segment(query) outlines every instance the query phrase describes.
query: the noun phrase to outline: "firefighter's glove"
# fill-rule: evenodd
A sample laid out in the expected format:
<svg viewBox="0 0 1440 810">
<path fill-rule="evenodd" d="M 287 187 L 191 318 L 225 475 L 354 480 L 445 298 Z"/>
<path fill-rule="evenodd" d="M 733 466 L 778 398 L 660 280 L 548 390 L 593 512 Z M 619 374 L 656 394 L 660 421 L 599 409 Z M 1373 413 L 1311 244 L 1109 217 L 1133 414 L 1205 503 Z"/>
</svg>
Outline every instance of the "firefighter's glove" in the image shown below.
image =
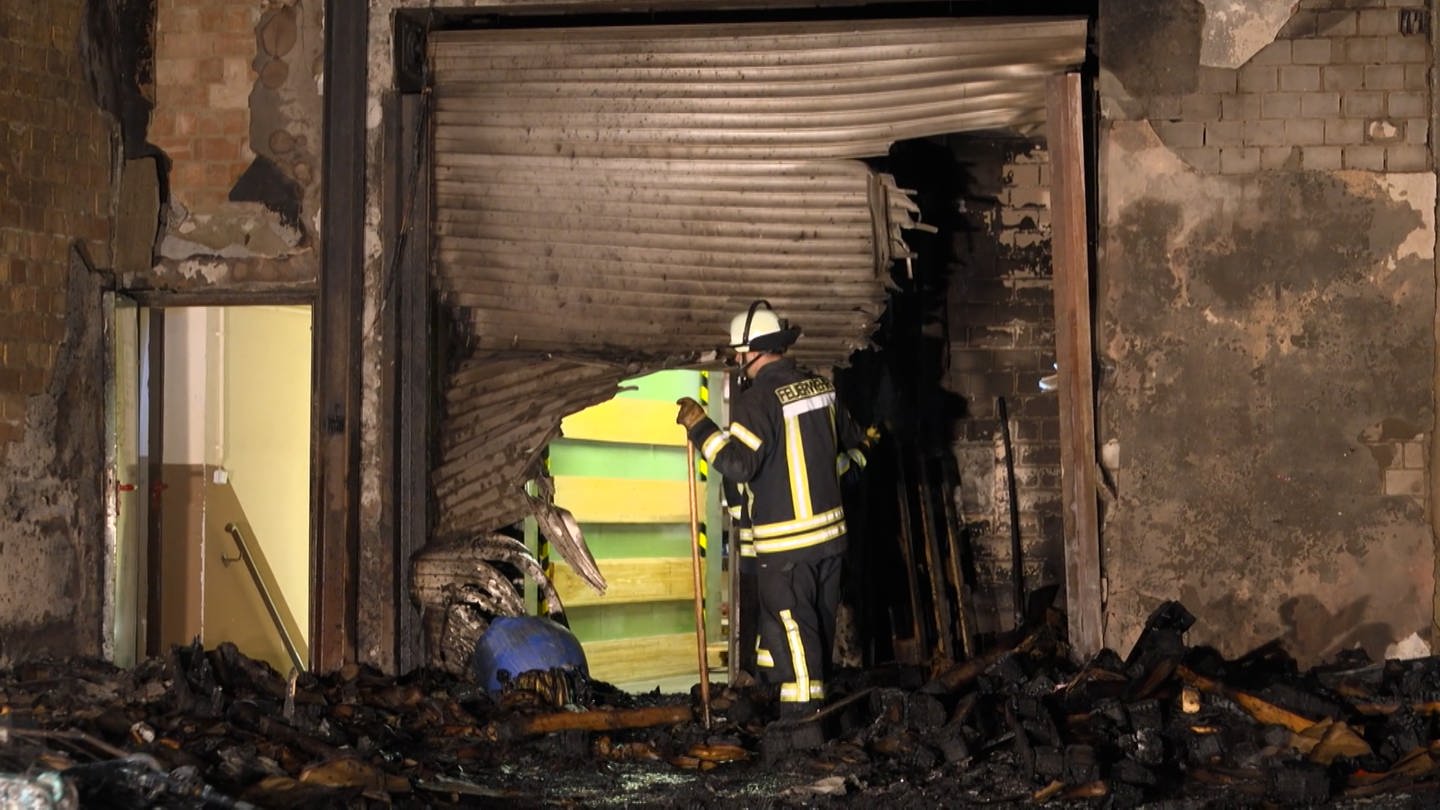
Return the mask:
<svg viewBox="0 0 1440 810">
<path fill-rule="evenodd" d="M 706 410 L 694 398 L 684 397 L 676 401 L 679 408 L 676 419 L 677 424 L 682 425 L 688 431 L 702 419 L 706 417 Z"/>
</svg>

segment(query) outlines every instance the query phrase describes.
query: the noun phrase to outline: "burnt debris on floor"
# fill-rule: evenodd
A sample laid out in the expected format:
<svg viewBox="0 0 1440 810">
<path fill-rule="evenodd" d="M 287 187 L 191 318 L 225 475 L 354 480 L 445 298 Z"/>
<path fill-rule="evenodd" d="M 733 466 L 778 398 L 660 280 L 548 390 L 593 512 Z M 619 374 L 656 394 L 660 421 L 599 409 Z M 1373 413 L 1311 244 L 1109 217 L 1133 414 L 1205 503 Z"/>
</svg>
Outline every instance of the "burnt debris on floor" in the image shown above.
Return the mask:
<svg viewBox="0 0 1440 810">
<path fill-rule="evenodd" d="M 629 694 L 565 669 L 521 673 L 495 694 L 470 678 L 428 669 L 393 678 L 355 665 L 327 675 L 283 676 L 225 644 L 209 651 L 193 644 L 126 670 L 86 660 L 25 663 L 0 674 L 0 796 L 18 807 L 120 807 L 619 806 L 787 806 L 862 802 L 886 807 L 982 804 L 1187 807 L 1356 805 L 1423 806 L 1440 798 L 1440 658 L 1373 662 L 1357 651 L 1305 671 L 1276 643 L 1231 660 L 1183 641 L 1194 617 L 1173 601 L 1156 608 L 1139 640 L 1124 658 L 1108 649 L 1082 665 L 1070 663 L 1056 614 L 960 663 L 934 667 L 893 666 L 843 672 L 834 682 L 836 697 L 812 720 L 775 720 L 776 706 L 763 688 L 714 688 L 709 729 L 700 720 L 699 695 Z"/>
</svg>

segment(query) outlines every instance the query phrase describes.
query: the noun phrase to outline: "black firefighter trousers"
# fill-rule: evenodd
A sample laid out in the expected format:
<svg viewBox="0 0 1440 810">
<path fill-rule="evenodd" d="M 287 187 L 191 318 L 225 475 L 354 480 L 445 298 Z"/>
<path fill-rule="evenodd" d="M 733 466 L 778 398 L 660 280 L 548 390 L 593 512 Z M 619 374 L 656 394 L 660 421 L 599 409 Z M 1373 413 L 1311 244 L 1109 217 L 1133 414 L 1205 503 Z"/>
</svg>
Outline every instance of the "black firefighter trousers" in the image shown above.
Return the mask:
<svg viewBox="0 0 1440 810">
<path fill-rule="evenodd" d="M 770 653 L 775 665 L 766 673 L 770 683 L 779 685 L 781 704 L 819 702 L 825 699 L 825 679 L 829 667 L 840 588 L 842 555 L 838 553 L 807 562 L 783 562 L 767 560 L 767 555 L 760 554 L 757 579 L 762 618 L 759 629 L 762 648 Z"/>
</svg>

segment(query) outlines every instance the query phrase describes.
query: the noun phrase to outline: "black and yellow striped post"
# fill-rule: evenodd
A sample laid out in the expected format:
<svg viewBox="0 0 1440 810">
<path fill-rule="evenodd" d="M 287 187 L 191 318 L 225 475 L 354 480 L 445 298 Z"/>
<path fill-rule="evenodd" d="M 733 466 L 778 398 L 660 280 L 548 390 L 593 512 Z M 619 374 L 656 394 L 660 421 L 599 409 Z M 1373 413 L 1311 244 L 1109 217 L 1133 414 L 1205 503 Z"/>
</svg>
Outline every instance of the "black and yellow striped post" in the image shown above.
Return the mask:
<svg viewBox="0 0 1440 810">
<path fill-rule="evenodd" d="M 537 548 L 537 560 L 548 581 L 553 584 L 555 580 L 555 570 L 551 552 L 550 541 L 544 532 L 537 532 L 538 537 Z M 537 601 L 540 615 L 549 615 L 559 605 L 551 605 L 548 597 L 542 589 L 537 589 Z M 551 478 L 551 459 L 548 445 L 542 452 L 542 465 L 546 478 Z"/>
<path fill-rule="evenodd" d="M 698 548 L 702 559 L 708 557 L 708 538 L 706 516 L 702 510 L 698 522 Z M 710 413 L 709 371 L 701 370 L 698 401 L 707 413 Z M 694 468 L 694 472 L 698 479 L 702 492 L 706 491 L 709 474 L 708 461 L 702 456 L 697 456 Z"/>
</svg>

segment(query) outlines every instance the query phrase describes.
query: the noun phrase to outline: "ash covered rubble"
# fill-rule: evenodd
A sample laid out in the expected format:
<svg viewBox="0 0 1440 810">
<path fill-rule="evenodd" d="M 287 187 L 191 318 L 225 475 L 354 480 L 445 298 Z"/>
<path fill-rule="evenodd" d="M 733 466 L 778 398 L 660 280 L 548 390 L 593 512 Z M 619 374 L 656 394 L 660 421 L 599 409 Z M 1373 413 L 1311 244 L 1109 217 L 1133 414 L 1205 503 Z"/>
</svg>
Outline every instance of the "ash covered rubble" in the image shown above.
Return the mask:
<svg viewBox="0 0 1440 810">
<path fill-rule="evenodd" d="M 964 662 L 926 668 L 892 666 L 842 672 L 833 682 L 838 695 L 817 717 L 801 722 L 773 720 L 776 708 L 764 690 L 716 686 L 711 697 L 712 725 L 703 726 L 698 695 L 628 694 L 568 670 L 522 672 L 495 695 L 468 678 L 428 668 L 395 678 L 355 665 L 328 675 L 283 676 L 225 644 L 209 651 L 194 644 L 125 671 L 94 661 L 30 662 L 0 674 L 0 797 L 5 807 L 734 806 L 806 806 L 860 803 L 881 806 L 1041 805 L 1110 807 L 1431 806 L 1440 799 L 1440 658 L 1372 662 L 1356 651 L 1305 672 L 1275 643 L 1232 660 L 1183 641 L 1194 617 L 1173 601 L 1159 607 L 1126 657 L 1106 650 L 1082 665 L 1071 664 L 1062 635 L 1063 618 L 1054 614 Z"/>
</svg>

